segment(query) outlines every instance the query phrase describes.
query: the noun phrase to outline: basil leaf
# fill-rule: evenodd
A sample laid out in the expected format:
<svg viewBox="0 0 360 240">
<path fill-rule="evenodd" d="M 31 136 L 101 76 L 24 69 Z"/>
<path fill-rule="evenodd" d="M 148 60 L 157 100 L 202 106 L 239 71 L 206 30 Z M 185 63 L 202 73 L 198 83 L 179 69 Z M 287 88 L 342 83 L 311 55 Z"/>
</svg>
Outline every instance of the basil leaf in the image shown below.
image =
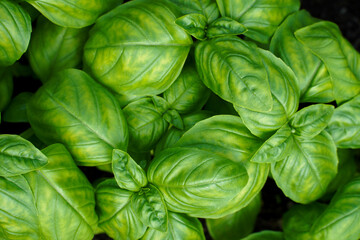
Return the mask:
<svg viewBox="0 0 360 240">
<path fill-rule="evenodd" d="M 190 217 L 184 214 L 175 213 L 168 211 L 168 229 L 166 232 L 162 232 L 155 229 L 149 228 L 148 229 L 145 234 L 140 240 L 151 240 L 155 239 L 168 240 L 187 239 L 198 240 L 205 240 L 204 232 L 201 223 L 198 219 Z"/>
<path fill-rule="evenodd" d="M 319 133 L 325 129 L 332 116 L 335 108 L 331 105 L 319 104 L 315 104 L 308 107 L 302 109 L 295 114 L 290 120 L 289 125 L 295 130 L 294 134 L 303 137 L 312 138 L 319 134 Z"/>
<path fill-rule="evenodd" d="M 188 14 L 176 19 L 175 23 L 184 29 L 187 33 L 191 35 L 195 38 L 200 40 L 204 40 L 206 36 L 206 32 L 205 31 L 207 23 L 207 20 L 205 16 L 201 14 L 193 13 L 192 14 Z"/>
<path fill-rule="evenodd" d="M 256 41 L 264 44 L 268 43 L 270 39 L 277 27 L 285 18 L 289 14 L 298 10 L 300 6 L 300 0 L 284 0 L 280 1 L 276 0 L 217 0 L 217 2 L 220 12 L 223 17 L 229 17 L 243 24 L 248 30 L 244 35 Z"/>
<path fill-rule="evenodd" d="M 359 105 L 360 103 L 360 95 L 359 95 L 349 101 L 338 107 L 334 111 L 334 113 L 326 129 L 332 136 L 338 148 L 360 148 L 360 126 L 358 118 L 360 111 Z"/>
<path fill-rule="evenodd" d="M 27 104 L 33 95 L 33 93 L 29 92 L 22 92 L 13 98 L 3 114 L 3 121 L 8 122 L 28 122 L 27 111 L 26 112 Z"/>
<path fill-rule="evenodd" d="M 132 191 L 139 191 L 141 187 L 147 186 L 147 180 L 146 175 L 143 169 L 132 159 L 130 155 L 125 152 L 118 149 L 114 149 L 113 152 L 112 163 L 112 167 L 115 178 L 116 181 L 121 188 L 126 189 Z"/>
<path fill-rule="evenodd" d="M 150 184 L 145 188 L 142 189 L 138 192 L 133 195 L 131 201 L 131 206 L 133 210 L 136 215 L 145 225 L 162 232 L 166 232 L 168 228 L 168 214 L 165 202 L 161 193 L 156 187 Z"/>
<path fill-rule="evenodd" d="M 221 37 L 201 42 L 196 45 L 195 52 L 196 65 L 200 76 L 206 86 L 223 99 L 241 107 L 256 111 L 264 112 L 272 110 L 273 102 L 266 71 L 263 67 L 261 56 L 257 47 L 236 37 Z"/>
<path fill-rule="evenodd" d="M 131 198 L 134 193 L 126 190 L 120 189 L 115 180 L 113 179 L 109 179 L 104 181 L 97 185 L 95 194 L 96 198 L 96 206 L 98 211 L 99 219 L 99 227 L 104 230 L 107 235 L 114 239 L 138 239 L 142 237 L 146 231 L 146 227 L 135 214 L 131 207 Z"/>
<path fill-rule="evenodd" d="M 309 12 L 302 10 L 289 15 L 275 32 L 270 45 L 270 50 L 284 61 L 294 72 L 297 77 L 296 79 L 301 93 L 300 102 L 322 102 L 324 103 L 334 101 L 333 85 L 327 69 L 322 61 L 297 39 L 294 34 L 297 30 L 310 25 L 318 21 L 318 20 L 310 16 Z"/>
<path fill-rule="evenodd" d="M 30 39 L 32 29 L 30 16 L 23 8 L 13 1 L 5 0 L 0 1 L 0 62 L 0 66 L 9 66 L 15 63 L 23 54 L 27 50 Z"/>
<path fill-rule="evenodd" d="M 11 100 L 12 95 L 13 91 L 13 79 L 11 74 L 8 68 L 1 68 L 0 66 L 0 112 L 4 110 L 7 106 Z"/>
<path fill-rule="evenodd" d="M 39 169 L 47 164 L 48 160 L 46 156 L 32 144 L 28 141 L 16 135 L 10 135 L 4 134 L 0 136 L 0 162 L 1 160 L 0 169 L 0 176 L 4 177 L 8 177 L 22 174 Z"/>
<path fill-rule="evenodd" d="M 162 93 L 173 83 L 180 73 L 193 42 L 190 36 L 180 27 L 176 25 L 175 21 L 179 14 L 175 7 L 165 1 L 138 0 L 136 1 L 130 1 L 114 9 L 100 18 L 90 32 L 90 36 L 84 48 L 84 59 L 85 69 L 100 82 L 117 93 L 125 95 L 138 95 L 143 96 L 156 95 Z"/>
<path fill-rule="evenodd" d="M 251 201 L 249 205 L 234 213 L 221 218 L 215 219 L 206 219 L 206 224 L 208 228 L 210 234 L 213 239 L 218 240 L 226 238 L 227 239 L 241 239 L 250 234 L 254 230 L 256 218 L 260 211 L 261 205 L 261 198 L 259 194 Z"/>
<path fill-rule="evenodd" d="M 47 82 L 51 77 L 55 73 L 61 70 L 69 68 L 78 67 L 81 63 L 83 51 L 83 46 L 88 36 L 88 28 L 84 28 L 78 29 L 62 27 L 55 25 L 42 16 L 38 18 L 37 23 L 30 42 L 28 54 L 30 64 L 36 75 L 40 78 L 42 82 Z"/>
<path fill-rule="evenodd" d="M 346 39 L 343 38 L 337 25 L 331 22 L 321 21 L 300 29 L 295 32 L 296 38 L 301 42 L 323 61 L 329 72 L 333 86 L 334 97 L 338 103 L 342 103 L 360 93 L 360 67 L 359 54 Z"/>
<path fill-rule="evenodd" d="M 246 27 L 245 27 L 240 23 L 230 18 L 225 17 L 221 17 L 210 23 L 207 29 L 206 36 L 209 38 L 219 37 L 223 36 L 234 35 L 238 35 L 242 34 L 247 31 Z"/>
<path fill-rule="evenodd" d="M 326 131 L 322 131 L 321 133 L 312 138 L 299 138 L 293 135 L 294 141 L 294 145 L 292 153 L 288 157 L 281 161 L 277 162 L 271 164 L 271 172 L 273 177 L 277 184 L 282 190 L 284 194 L 296 202 L 305 204 L 318 199 L 326 192 L 326 188 L 335 176 L 337 172 L 338 159 L 336 153 L 336 147 L 330 135 Z"/>
<path fill-rule="evenodd" d="M 57 142 L 63 143 L 70 151 L 79 165 L 89 166 L 102 165 L 111 162 L 112 154 L 112 149 L 126 149 L 128 141 L 128 133 L 126 121 L 117 101 L 107 90 L 97 83 L 85 73 L 79 70 L 72 69 L 68 69 L 58 73 L 38 90 L 28 105 L 28 116 L 31 126 L 35 133 L 44 143 L 49 144 Z"/>
<path fill-rule="evenodd" d="M 93 0 L 90 5 L 89 2 L 85 0 L 24 0 L 35 8 L 43 15 L 51 21 L 57 25 L 64 27 L 81 28 L 88 26 L 94 23 L 100 15 L 111 9 L 122 2 L 122 0 L 109 0 L 105 1 L 99 0 Z"/>
<path fill-rule="evenodd" d="M 282 232 L 266 230 L 251 234 L 241 240 L 283 240 L 285 239 Z"/>
</svg>

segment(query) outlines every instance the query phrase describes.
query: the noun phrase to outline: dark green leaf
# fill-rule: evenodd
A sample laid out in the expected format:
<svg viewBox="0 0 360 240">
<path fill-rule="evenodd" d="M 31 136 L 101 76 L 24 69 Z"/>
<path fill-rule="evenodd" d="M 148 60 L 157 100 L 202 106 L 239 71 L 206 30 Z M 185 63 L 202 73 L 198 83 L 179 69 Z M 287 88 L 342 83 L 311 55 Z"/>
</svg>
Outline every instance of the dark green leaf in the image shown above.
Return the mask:
<svg viewBox="0 0 360 240">
<path fill-rule="evenodd" d="M 27 109 L 27 104 L 33 95 L 33 93 L 29 92 L 22 92 L 16 96 L 12 99 L 9 105 L 6 109 L 3 114 L 3 121 L 10 122 L 28 122 L 27 112 L 26 107 Z"/>
</svg>

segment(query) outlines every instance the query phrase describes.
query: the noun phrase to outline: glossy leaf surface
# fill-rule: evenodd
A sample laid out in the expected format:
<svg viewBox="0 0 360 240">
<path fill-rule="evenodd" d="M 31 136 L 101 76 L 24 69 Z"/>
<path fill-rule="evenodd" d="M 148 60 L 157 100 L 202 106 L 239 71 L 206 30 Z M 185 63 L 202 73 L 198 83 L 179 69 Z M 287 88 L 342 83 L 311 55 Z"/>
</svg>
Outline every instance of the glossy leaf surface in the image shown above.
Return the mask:
<svg viewBox="0 0 360 240">
<path fill-rule="evenodd" d="M 338 26 L 334 23 L 323 21 L 321 21 L 300 29 L 295 32 L 296 38 L 301 42 L 323 61 L 329 72 L 333 86 L 334 97 L 337 103 L 342 103 L 360 93 L 360 67 L 359 54 L 346 39 L 342 36 Z"/>
<path fill-rule="evenodd" d="M 147 226 L 154 229 L 158 230 L 165 233 L 168 229 L 168 212 L 162 195 L 160 191 L 154 186 L 150 184 L 147 187 L 143 188 L 138 192 L 133 195 L 131 201 L 131 206 L 134 212 L 139 219 Z"/>
<path fill-rule="evenodd" d="M 359 120 L 360 112 L 360 95 L 347 102 L 340 106 L 336 108 L 327 128 L 326 129 L 332 136 L 338 148 L 360 148 L 360 118 Z"/>
<path fill-rule="evenodd" d="M 200 42 L 195 49 L 195 56 L 197 69 L 201 78 L 206 86 L 223 99 L 241 107 L 256 111 L 266 112 L 271 110 L 273 106 L 271 93 L 269 84 L 267 80 L 267 73 L 263 66 L 262 60 L 258 48 L 254 45 L 239 38 L 235 37 L 223 37 L 221 38 L 216 38 L 206 41 Z"/>
<path fill-rule="evenodd" d="M 331 137 L 326 131 L 322 131 L 320 134 L 312 138 L 299 138 L 293 135 L 294 141 L 294 145 L 293 150 L 289 156 L 280 162 L 271 163 L 271 173 L 278 186 L 281 188 L 285 195 L 292 199 L 293 201 L 306 204 L 320 198 L 326 191 L 327 186 L 336 175 L 338 162 L 335 143 Z"/>
<path fill-rule="evenodd" d="M 99 16 L 122 2 L 122 0 L 94 0 L 90 2 L 85 0 L 25 0 L 35 8 L 43 15 L 51 21 L 57 25 L 64 27 L 81 28 L 88 26 L 94 23 Z"/>
<path fill-rule="evenodd" d="M 88 166 L 102 165 L 111 162 L 113 148 L 125 150 L 128 142 L 128 133 L 126 121 L 117 101 L 107 90 L 97 83 L 85 73 L 79 70 L 69 69 L 60 72 L 53 78 L 38 90 L 28 105 L 28 113 L 29 121 L 35 133 L 41 140 L 47 144 L 58 142 L 63 143 L 69 150 L 78 164 Z"/>
<path fill-rule="evenodd" d="M 207 20 L 205 16 L 201 14 L 193 13 L 192 14 L 188 14 L 176 19 L 176 24 L 183 28 L 186 32 L 197 39 L 202 40 L 206 39 L 206 34 L 205 29 L 207 24 Z"/>
<path fill-rule="evenodd" d="M 90 32 L 90 37 L 85 46 L 84 51 L 84 60 L 87 71 L 103 84 L 118 93 L 126 95 L 156 95 L 163 92 L 173 83 L 180 73 L 192 44 L 192 38 L 182 28 L 174 23 L 179 14 L 175 7 L 163 1 L 138 0 L 128 2 L 114 9 L 100 18 Z"/>
<path fill-rule="evenodd" d="M 148 228 L 145 234 L 140 240 L 155 240 L 153 239 L 170 240 L 184 239 L 195 240 L 205 240 L 205 238 L 202 225 L 198 219 L 190 217 L 184 214 L 176 213 L 168 211 L 168 229 L 165 233 L 154 229 Z"/>
<path fill-rule="evenodd" d="M 209 25 L 207 29 L 206 35 L 209 39 L 210 38 L 233 35 L 238 35 L 242 34 L 247 31 L 246 27 L 245 27 L 240 23 L 235 20 L 226 17 L 222 17 L 217 19 L 211 23 Z"/>
<path fill-rule="evenodd" d="M 32 29 L 30 16 L 23 8 L 13 1 L 7 0 L 2 0 L 0 3 L 0 66 L 9 66 L 11 65 L 22 56 L 23 53 L 27 50 L 30 39 Z"/>
<path fill-rule="evenodd" d="M 263 231 L 251 234 L 241 240 L 284 240 L 284 237 L 282 232 L 276 231 L 265 230 Z"/>
<path fill-rule="evenodd" d="M 285 18 L 289 14 L 298 10 L 300 6 L 300 0 L 227 0 L 217 0 L 217 2 L 221 15 L 232 18 L 244 25 L 249 30 L 244 34 L 248 37 L 260 43 L 268 43 L 270 39 L 277 27 Z"/>
<path fill-rule="evenodd" d="M 141 238 L 144 234 L 146 230 L 146 226 L 137 218 L 134 212 L 131 207 L 131 198 L 134 193 L 120 188 L 114 179 L 110 179 L 102 182 L 96 187 L 96 204 L 97 212 L 99 216 L 99 225 L 106 233 L 106 234 L 114 239 L 124 239 L 128 240 L 137 239 Z"/>
<path fill-rule="evenodd" d="M 33 93 L 29 92 L 22 92 L 13 98 L 4 112 L 3 117 L 3 121 L 10 122 L 28 122 L 27 112 L 26 108 L 27 104 L 33 95 Z"/>
<path fill-rule="evenodd" d="M 112 169 L 116 180 L 119 186 L 124 189 L 135 192 L 140 190 L 140 188 L 147 185 L 147 180 L 146 175 L 143 169 L 133 160 L 129 154 L 123 151 L 118 149 L 114 149 L 113 153 L 112 162 Z"/>
<path fill-rule="evenodd" d="M 88 28 L 84 28 L 78 29 L 62 27 L 56 25 L 43 17 L 39 17 L 30 42 L 28 55 L 31 66 L 35 73 L 41 80 L 43 82 L 49 81 L 52 75 L 61 70 L 68 68 L 74 68 L 80 65 L 83 53 L 82 48 L 88 36 Z"/>
<path fill-rule="evenodd" d="M 48 160 L 46 156 L 32 144 L 28 141 L 21 137 L 16 135 L 12 135 L 2 134 L 0 137 L 0 162 L 1 160 L 0 169 L 0 176 L 4 177 L 8 177 L 22 174 L 39 169 L 47 164 Z"/>
</svg>

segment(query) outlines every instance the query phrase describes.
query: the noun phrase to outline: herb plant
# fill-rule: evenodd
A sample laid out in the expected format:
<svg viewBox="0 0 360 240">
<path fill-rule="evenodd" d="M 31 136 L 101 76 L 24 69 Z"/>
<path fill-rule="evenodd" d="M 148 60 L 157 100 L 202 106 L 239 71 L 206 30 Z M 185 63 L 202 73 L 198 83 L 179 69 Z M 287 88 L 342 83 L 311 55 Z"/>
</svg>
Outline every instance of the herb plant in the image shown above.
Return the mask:
<svg viewBox="0 0 360 240">
<path fill-rule="evenodd" d="M 355 240 L 360 239 L 360 179 L 356 157 L 360 146 L 360 55 L 342 35 L 336 24 L 312 17 L 306 10 L 300 10 L 300 0 L 135 0 L 123 2 L 119 0 L 30 0 L 20 1 L 0 0 L 0 107 L 2 127 L 16 126 L 0 136 L 0 239 L 76 239 L 80 240 L 93 239 L 96 234 L 105 234 L 114 239 L 205 239 L 205 230 L 213 239 L 330 240 L 334 239 Z M 267 181 L 274 181 L 292 207 L 283 214 L 281 228 L 253 232 L 263 204 L 262 191 Z M 30 85 L 42 85 L 35 89 L 25 89 L 14 97 L 12 93 L 25 81 Z"/>
</svg>

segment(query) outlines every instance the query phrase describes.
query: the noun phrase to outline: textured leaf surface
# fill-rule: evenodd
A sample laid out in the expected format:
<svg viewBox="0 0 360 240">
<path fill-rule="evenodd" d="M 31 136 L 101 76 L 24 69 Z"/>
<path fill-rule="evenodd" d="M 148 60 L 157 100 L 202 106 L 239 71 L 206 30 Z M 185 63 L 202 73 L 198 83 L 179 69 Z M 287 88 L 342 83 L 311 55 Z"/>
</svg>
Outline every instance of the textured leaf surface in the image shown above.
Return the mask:
<svg viewBox="0 0 360 240">
<path fill-rule="evenodd" d="M 262 146 L 258 149 L 251 159 L 252 162 L 265 163 L 272 163 L 280 161 L 290 155 L 293 150 L 294 144 L 294 139 L 292 135 L 292 131 L 291 127 L 287 124 L 286 124 L 277 131 L 277 132 L 264 142 Z"/>
<path fill-rule="evenodd" d="M 96 202 L 97 212 L 99 216 L 99 226 L 105 231 L 107 235 L 114 239 L 124 239 L 128 240 L 137 239 L 141 238 L 144 234 L 146 230 L 146 226 L 137 218 L 131 207 L 131 199 L 133 192 L 121 189 L 119 187 L 114 179 L 110 179 L 102 182 L 97 186 L 96 191 Z"/>
<path fill-rule="evenodd" d="M 48 161 L 47 157 L 39 150 L 32 144 L 28 141 L 19 136 L 15 135 L 10 135 L 4 134 L 0 136 L 0 162 L 1 160 L 0 169 L 0 176 L 7 177 L 23 174 L 32 171 L 36 170 L 46 165 Z"/>
<path fill-rule="evenodd" d="M 266 138 L 286 123 L 291 116 L 296 112 L 299 102 L 299 90 L 296 82 L 296 78 L 292 70 L 280 59 L 274 56 L 271 52 L 262 49 L 258 49 L 261 55 L 261 59 L 263 63 L 263 67 L 266 71 L 269 82 L 273 100 L 273 108 L 268 112 L 255 111 L 235 105 L 234 106 L 244 122 L 253 134 L 262 138 Z"/>
<path fill-rule="evenodd" d="M 270 45 L 270 50 L 284 61 L 294 72 L 297 77 L 296 79 L 301 93 L 301 102 L 330 102 L 334 100 L 333 85 L 327 69 L 322 61 L 297 39 L 294 34 L 297 30 L 317 22 L 317 19 L 311 17 L 309 13 L 304 10 L 302 10 L 292 14 L 284 20 L 284 21 L 275 32 Z"/>
<path fill-rule="evenodd" d="M 313 225 L 311 229 L 311 233 L 313 234 L 313 239 L 318 240 L 324 239 L 331 240 L 341 239 L 356 240 L 360 237 L 360 221 L 359 223 L 360 216 L 360 179 L 358 176 L 340 189 L 338 191 L 332 199 L 327 209 L 323 212 L 321 216 L 317 218 Z"/>
<path fill-rule="evenodd" d="M 58 72 L 55 77 L 38 90 L 28 105 L 28 113 L 29 121 L 36 135 L 44 142 L 48 144 L 59 142 L 64 144 L 72 154 L 79 165 L 93 166 L 106 164 L 111 162 L 113 148 L 125 150 L 128 142 L 128 133 L 126 121 L 116 99 L 104 88 L 97 83 L 85 73 L 79 70 L 71 69 Z"/>
<path fill-rule="evenodd" d="M 166 90 L 175 80 L 179 75 L 192 44 L 192 38 L 182 28 L 175 24 L 176 19 L 178 14 L 176 10 L 164 1 L 137 0 L 128 2 L 118 7 L 101 17 L 90 32 L 90 37 L 85 46 L 84 51 L 84 61 L 88 71 L 99 81 L 106 86 L 118 93 L 126 95 L 156 95 Z"/>
<path fill-rule="evenodd" d="M 0 1 L 0 40 L 0 66 L 9 66 L 11 65 L 22 56 L 23 53 L 27 50 L 30 39 L 32 29 L 30 16 L 23 8 L 13 1 L 5 0 Z"/>
<path fill-rule="evenodd" d="M 105 12 L 118 4 L 122 3 L 122 0 L 92 0 L 91 2 L 84 0 L 25 0 L 35 8 L 43 15 L 51 21 L 59 26 L 77 28 L 82 28 L 90 25 L 94 23 L 99 16 Z"/>
<path fill-rule="evenodd" d="M 242 34 L 247 31 L 246 27 L 245 27 L 240 23 L 230 18 L 225 17 L 221 17 L 209 24 L 206 35 L 209 39 L 210 38 L 233 35 L 238 35 Z"/>
<path fill-rule="evenodd" d="M 131 201 L 131 206 L 137 217 L 147 226 L 154 229 L 158 230 L 165 233 L 168 229 L 168 212 L 162 195 L 160 191 L 154 186 L 150 184 L 145 188 L 143 188 L 138 192 L 133 195 Z"/>
<path fill-rule="evenodd" d="M 186 213 L 194 217 L 217 218 L 234 212 L 247 205 L 261 189 L 266 179 L 268 171 L 268 164 L 249 163 L 249 158 L 260 144 L 261 140 L 252 135 L 244 125 L 239 117 L 231 116 L 216 116 L 199 122 L 182 136 L 180 140 L 171 148 L 166 149 L 157 156 L 149 167 L 147 176 L 149 181 L 156 185 L 163 194 L 169 210 Z"/>
<path fill-rule="evenodd" d="M 26 108 L 27 104 L 33 95 L 33 93 L 29 92 L 22 92 L 16 96 L 12 99 L 9 105 L 6 109 L 3 114 L 3 120 L 7 122 L 28 122 L 28 120 Z"/>
<path fill-rule="evenodd" d="M 232 18 L 244 25 L 249 30 L 244 34 L 248 37 L 260 43 L 268 43 L 270 39 L 277 27 L 285 18 L 289 14 L 298 10 L 300 6 L 300 0 L 217 0 L 217 2 L 221 15 Z"/>
<path fill-rule="evenodd" d="M 205 39 L 206 35 L 205 29 L 207 24 L 207 20 L 205 16 L 201 14 L 193 13 L 192 14 L 188 14 L 176 19 L 176 24 L 183 28 L 186 32 L 196 38 L 196 39 L 203 40 Z"/>
<path fill-rule="evenodd" d="M 165 91 L 163 95 L 164 99 L 168 102 L 171 108 L 177 110 L 180 114 L 184 114 L 194 112 L 201 109 L 207 100 L 209 96 L 210 92 L 205 86 L 202 82 L 196 70 L 193 66 L 189 64 L 184 67 L 180 75 L 172 85 Z"/>
<path fill-rule="evenodd" d="M 300 29 L 295 32 L 296 38 L 306 46 L 323 61 L 329 72 L 333 86 L 334 97 L 337 103 L 342 103 L 360 93 L 360 55 L 342 35 L 337 25 L 333 23 L 325 21 L 321 21 Z"/>
<path fill-rule="evenodd" d="M 295 144 L 292 153 L 282 161 L 271 164 L 271 172 L 273 177 L 277 184 L 282 190 L 286 196 L 299 203 L 309 203 L 321 197 L 326 191 L 327 186 L 336 175 L 338 162 L 335 143 L 331 137 L 326 131 L 322 131 L 320 134 L 312 138 L 300 138 L 293 136 Z"/>
<path fill-rule="evenodd" d="M 80 65 L 83 53 L 83 46 L 88 36 L 88 28 L 84 28 L 78 29 L 62 27 L 55 25 L 43 17 L 39 17 L 30 42 L 28 55 L 31 66 L 35 73 L 41 80 L 43 82 L 50 80 L 51 76 L 55 73 L 63 69 L 77 67 Z"/>
<path fill-rule="evenodd" d="M 295 114 L 290 120 L 289 124 L 295 131 L 295 135 L 303 137 L 312 138 L 319 134 L 323 130 L 325 129 L 329 122 L 333 114 L 334 110 L 334 106 L 330 105 L 320 104 L 315 104 L 308 107 L 302 109 Z"/>
<path fill-rule="evenodd" d="M 326 129 L 332 136 L 338 148 L 359 148 L 360 146 L 360 95 L 351 100 L 336 108 L 327 128 Z"/>
<path fill-rule="evenodd" d="M 252 201 L 249 205 L 234 213 L 221 218 L 215 219 L 206 219 L 206 223 L 209 232 L 212 238 L 216 240 L 229 239 L 241 239 L 249 234 L 254 230 L 256 218 L 260 211 L 261 205 L 261 198 L 258 194 Z"/>
<path fill-rule="evenodd" d="M 168 229 L 165 233 L 154 229 L 149 228 L 141 239 L 142 240 L 155 240 L 153 239 L 170 240 L 186 239 L 193 240 L 205 240 L 203 229 L 201 223 L 198 219 L 190 217 L 186 215 L 172 212 L 168 212 Z"/>
<path fill-rule="evenodd" d="M 257 47 L 236 37 L 223 37 L 201 42 L 195 47 L 195 56 L 197 69 L 201 78 L 206 86 L 223 99 L 243 108 L 264 112 L 272 110 L 273 104 L 267 73 L 263 66 L 262 59 Z"/>
<path fill-rule="evenodd" d="M 147 185 L 147 181 L 146 174 L 142 168 L 133 160 L 129 154 L 123 151 L 118 149 L 114 149 L 113 154 L 112 163 L 112 167 L 115 179 L 120 187 L 121 188 L 135 192 L 140 190 L 140 188 Z"/>
<path fill-rule="evenodd" d="M 167 102 L 163 99 L 159 97 L 156 97 L 157 101 L 157 105 L 155 105 L 153 99 L 146 97 L 148 98 L 142 98 L 131 103 L 126 106 L 123 110 L 125 116 L 128 124 L 129 134 L 129 149 L 133 151 L 147 151 L 151 150 L 163 134 L 164 134 L 168 127 L 168 124 L 163 117 L 163 115 L 167 110 L 169 106 Z M 162 105 L 159 103 L 163 103 Z"/>
</svg>

